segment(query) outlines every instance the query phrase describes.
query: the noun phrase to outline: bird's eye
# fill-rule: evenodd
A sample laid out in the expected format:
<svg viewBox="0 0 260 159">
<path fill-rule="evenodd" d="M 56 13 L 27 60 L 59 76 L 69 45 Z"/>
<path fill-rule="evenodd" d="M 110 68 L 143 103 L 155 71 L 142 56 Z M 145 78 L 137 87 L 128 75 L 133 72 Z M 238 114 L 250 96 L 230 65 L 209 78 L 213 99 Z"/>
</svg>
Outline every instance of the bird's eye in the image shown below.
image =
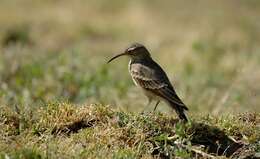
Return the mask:
<svg viewBox="0 0 260 159">
<path fill-rule="evenodd" d="M 133 52 L 134 50 L 134 48 L 130 48 L 129 47 L 128 52 Z"/>
<path fill-rule="evenodd" d="M 127 51 L 128 53 L 133 54 L 135 53 L 135 48 L 129 48 Z"/>
</svg>

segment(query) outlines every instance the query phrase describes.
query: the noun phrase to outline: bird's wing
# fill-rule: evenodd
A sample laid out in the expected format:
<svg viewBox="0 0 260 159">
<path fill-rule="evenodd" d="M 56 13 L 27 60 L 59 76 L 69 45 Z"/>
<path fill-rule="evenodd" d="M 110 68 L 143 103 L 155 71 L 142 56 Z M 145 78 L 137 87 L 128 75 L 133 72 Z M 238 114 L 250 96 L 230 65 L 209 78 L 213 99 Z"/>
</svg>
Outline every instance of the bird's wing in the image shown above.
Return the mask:
<svg viewBox="0 0 260 159">
<path fill-rule="evenodd" d="M 158 69 L 154 69 L 141 64 L 133 64 L 131 67 L 131 74 L 134 81 L 143 88 L 154 93 L 154 94 L 167 100 L 179 106 L 184 107 L 184 109 L 188 109 L 187 108 L 181 100 L 176 94 L 164 71 L 160 68 Z"/>
</svg>

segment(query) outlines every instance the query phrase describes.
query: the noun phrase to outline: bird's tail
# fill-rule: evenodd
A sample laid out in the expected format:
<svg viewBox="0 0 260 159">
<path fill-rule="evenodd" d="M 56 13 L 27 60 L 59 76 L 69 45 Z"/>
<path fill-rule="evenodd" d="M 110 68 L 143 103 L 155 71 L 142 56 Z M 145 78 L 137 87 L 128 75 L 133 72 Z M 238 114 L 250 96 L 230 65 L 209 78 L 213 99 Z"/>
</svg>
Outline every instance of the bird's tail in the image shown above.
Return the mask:
<svg viewBox="0 0 260 159">
<path fill-rule="evenodd" d="M 173 108 L 174 108 L 176 113 L 177 113 L 178 117 L 185 122 L 189 121 L 188 120 L 187 116 L 185 115 L 185 111 L 188 111 L 188 108 L 184 105 L 176 105 L 176 103 L 171 103 L 173 102 L 170 103 Z"/>
</svg>

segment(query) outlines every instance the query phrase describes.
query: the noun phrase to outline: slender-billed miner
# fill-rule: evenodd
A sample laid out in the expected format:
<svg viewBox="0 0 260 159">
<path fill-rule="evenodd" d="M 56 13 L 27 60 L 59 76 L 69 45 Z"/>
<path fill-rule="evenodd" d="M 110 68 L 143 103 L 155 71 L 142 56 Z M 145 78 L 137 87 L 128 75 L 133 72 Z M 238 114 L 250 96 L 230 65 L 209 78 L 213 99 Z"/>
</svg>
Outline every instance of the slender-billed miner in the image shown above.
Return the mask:
<svg viewBox="0 0 260 159">
<path fill-rule="evenodd" d="M 177 95 L 171 83 L 163 69 L 152 59 L 151 55 L 144 45 L 138 43 L 134 43 L 129 47 L 122 53 L 115 56 L 108 61 L 108 63 L 121 56 L 125 55 L 130 57 L 129 68 L 129 72 L 136 86 L 140 87 L 148 98 L 148 106 L 154 99 L 156 102 L 156 106 L 155 104 L 154 111 L 155 111 L 157 107 L 161 100 L 164 101 L 174 109 L 180 119 L 186 122 L 188 120 L 185 114 L 185 111 L 189 111 L 187 107 Z"/>
</svg>

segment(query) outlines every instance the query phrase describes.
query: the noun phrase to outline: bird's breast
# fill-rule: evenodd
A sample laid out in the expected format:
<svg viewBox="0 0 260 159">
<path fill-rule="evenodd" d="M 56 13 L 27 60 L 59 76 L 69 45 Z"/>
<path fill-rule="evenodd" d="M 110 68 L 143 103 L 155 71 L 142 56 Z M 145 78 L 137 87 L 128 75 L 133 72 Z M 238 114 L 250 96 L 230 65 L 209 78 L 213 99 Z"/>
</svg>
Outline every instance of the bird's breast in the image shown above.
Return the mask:
<svg viewBox="0 0 260 159">
<path fill-rule="evenodd" d="M 128 69 L 133 81 L 136 86 L 140 86 L 138 84 L 138 80 L 137 82 L 135 78 L 134 78 L 132 73 L 134 73 L 132 72 L 136 70 L 132 70 L 135 68 L 131 66 L 133 66 L 133 62 L 130 60 L 128 65 Z"/>
</svg>

